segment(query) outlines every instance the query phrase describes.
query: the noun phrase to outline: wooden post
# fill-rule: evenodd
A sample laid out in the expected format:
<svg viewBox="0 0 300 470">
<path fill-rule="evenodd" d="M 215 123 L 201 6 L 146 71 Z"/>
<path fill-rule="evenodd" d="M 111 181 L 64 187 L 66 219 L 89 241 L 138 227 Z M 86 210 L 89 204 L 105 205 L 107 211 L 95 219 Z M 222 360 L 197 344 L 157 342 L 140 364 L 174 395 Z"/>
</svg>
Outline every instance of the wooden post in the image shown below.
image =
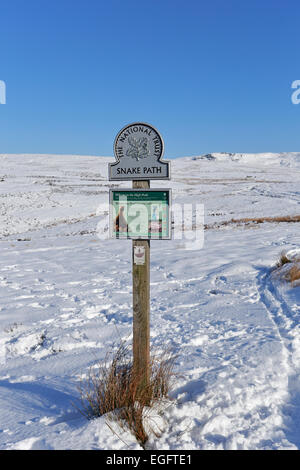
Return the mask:
<svg viewBox="0 0 300 470">
<path fill-rule="evenodd" d="M 141 384 L 144 388 L 149 384 L 150 374 L 150 240 L 132 240 L 132 263 L 133 285 L 133 367 L 135 372 L 141 379 Z M 145 264 L 134 264 L 134 249 L 139 246 L 144 247 L 145 253 Z M 133 180 L 133 189 L 150 189 L 150 181 L 146 180 L 139 181 Z"/>
</svg>

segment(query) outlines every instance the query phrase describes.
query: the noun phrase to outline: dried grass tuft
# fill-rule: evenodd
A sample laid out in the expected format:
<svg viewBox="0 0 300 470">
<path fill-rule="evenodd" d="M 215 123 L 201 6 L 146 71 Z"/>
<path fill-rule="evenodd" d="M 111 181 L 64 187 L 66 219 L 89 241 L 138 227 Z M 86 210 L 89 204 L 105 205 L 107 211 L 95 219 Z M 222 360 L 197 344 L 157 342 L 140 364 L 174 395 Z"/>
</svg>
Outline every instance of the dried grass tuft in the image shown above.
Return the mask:
<svg viewBox="0 0 300 470">
<path fill-rule="evenodd" d="M 168 397 L 175 375 L 173 371 L 174 367 L 175 357 L 168 353 L 152 358 L 150 366 L 151 373 L 149 383 L 145 386 L 145 374 L 137 374 L 133 367 L 129 347 L 123 342 L 116 352 L 108 353 L 103 363 L 98 364 L 97 368 L 90 368 L 87 379 L 81 381 L 79 388 L 81 407 L 80 411 L 89 419 L 106 415 L 108 421 L 115 420 L 122 428 L 127 427 L 143 447 L 148 439 L 148 433 L 145 429 L 144 423 L 147 413 L 154 407 Z M 153 427 L 152 431 L 157 435 Z"/>
<path fill-rule="evenodd" d="M 281 252 L 280 257 L 276 264 L 277 269 L 278 268 L 284 266 L 286 264 L 291 263 L 291 261 L 287 256 L 285 252 Z"/>
<path fill-rule="evenodd" d="M 289 280 L 293 285 L 296 281 L 300 280 L 300 268 L 297 264 L 293 265 L 289 271 Z"/>
<path fill-rule="evenodd" d="M 299 257 L 289 258 L 284 251 L 282 252 L 279 259 L 273 269 L 274 275 L 279 279 L 283 281 L 291 283 L 293 287 L 300 286 L 300 261 Z"/>
</svg>

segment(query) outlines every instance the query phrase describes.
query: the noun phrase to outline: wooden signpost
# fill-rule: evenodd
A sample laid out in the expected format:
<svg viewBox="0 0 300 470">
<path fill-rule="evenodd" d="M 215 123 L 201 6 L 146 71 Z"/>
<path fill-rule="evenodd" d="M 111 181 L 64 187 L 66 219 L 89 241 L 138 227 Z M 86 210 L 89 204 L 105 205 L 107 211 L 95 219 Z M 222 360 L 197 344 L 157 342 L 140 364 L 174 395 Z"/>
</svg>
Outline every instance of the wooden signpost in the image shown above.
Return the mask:
<svg viewBox="0 0 300 470">
<path fill-rule="evenodd" d="M 132 279 L 133 301 L 133 367 L 145 386 L 149 383 L 150 375 L 150 239 L 171 239 L 170 201 L 170 189 L 150 190 L 150 179 L 170 179 L 170 162 L 160 161 L 163 154 L 163 141 L 156 128 L 144 123 L 133 123 L 123 128 L 118 134 L 115 140 L 114 147 L 116 162 L 109 165 L 109 180 L 132 180 L 132 189 L 110 190 L 110 234 L 112 238 L 132 239 Z"/>
<path fill-rule="evenodd" d="M 138 240 L 132 239 L 132 251 L 133 255 L 132 270 L 133 311 L 133 369 L 139 378 L 143 374 L 142 382 L 146 387 L 149 382 L 150 367 L 150 240 Z M 145 189 L 150 187 L 150 181 L 133 181 L 133 189 Z M 144 264 L 138 264 L 134 263 L 135 253 L 138 249 L 144 251 Z"/>
</svg>

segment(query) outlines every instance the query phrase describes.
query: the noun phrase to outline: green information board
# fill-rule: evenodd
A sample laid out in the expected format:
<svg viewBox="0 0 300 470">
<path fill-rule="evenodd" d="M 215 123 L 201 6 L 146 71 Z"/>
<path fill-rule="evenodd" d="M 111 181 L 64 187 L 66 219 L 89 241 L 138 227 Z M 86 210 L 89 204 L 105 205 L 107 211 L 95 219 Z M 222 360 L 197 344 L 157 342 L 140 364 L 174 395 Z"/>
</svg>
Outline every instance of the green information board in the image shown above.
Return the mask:
<svg viewBox="0 0 300 470">
<path fill-rule="evenodd" d="M 171 239 L 170 207 L 170 189 L 134 189 L 116 190 L 110 189 L 110 234 L 112 238 L 149 239 Z"/>
</svg>

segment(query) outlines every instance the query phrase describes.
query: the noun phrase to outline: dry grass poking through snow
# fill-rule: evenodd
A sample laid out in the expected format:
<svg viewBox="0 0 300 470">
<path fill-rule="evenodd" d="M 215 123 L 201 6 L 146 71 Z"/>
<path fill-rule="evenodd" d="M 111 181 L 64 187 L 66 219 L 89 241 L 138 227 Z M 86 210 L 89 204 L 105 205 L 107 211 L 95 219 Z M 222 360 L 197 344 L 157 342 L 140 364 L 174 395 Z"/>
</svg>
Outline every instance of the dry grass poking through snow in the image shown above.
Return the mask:
<svg viewBox="0 0 300 470">
<path fill-rule="evenodd" d="M 267 217 L 247 218 L 235 219 L 233 218 L 227 221 L 212 223 L 214 224 L 207 224 L 204 226 L 206 229 L 217 228 L 233 225 L 240 226 L 248 226 L 252 227 L 253 226 L 265 223 L 300 223 L 300 215 L 295 215 L 293 216 L 279 216 Z"/>
<path fill-rule="evenodd" d="M 279 259 L 276 264 L 275 269 L 275 273 L 280 279 L 291 283 L 293 287 L 300 286 L 300 257 L 292 258 L 290 259 L 286 253 L 282 252 Z"/>
<path fill-rule="evenodd" d="M 122 429 L 126 428 L 130 430 L 143 448 L 148 438 L 149 431 L 158 436 L 160 432 L 156 423 L 151 426 L 151 410 L 161 405 L 168 399 L 168 395 L 175 376 L 173 372 L 175 357 L 167 353 L 151 360 L 151 376 L 148 386 L 140 386 L 145 376 L 138 376 L 133 369 L 129 347 L 122 343 L 116 352 L 107 354 L 105 361 L 90 369 L 87 378 L 81 381 L 79 389 L 80 393 L 81 411 L 88 419 L 107 415 L 107 425 L 112 429 L 109 422 L 116 421 Z"/>
<path fill-rule="evenodd" d="M 285 265 L 286 264 L 291 263 L 291 261 L 287 256 L 285 252 L 281 252 L 280 257 L 276 264 L 276 267 L 279 268 Z"/>
<path fill-rule="evenodd" d="M 299 283 L 297 283 L 295 282 L 300 280 L 300 266 L 294 265 L 293 265 L 289 271 L 289 279 L 291 283 L 295 285 Z"/>
<path fill-rule="evenodd" d="M 235 219 L 231 219 L 232 224 L 233 223 L 247 223 L 252 222 L 258 224 L 264 223 L 266 222 L 273 223 L 271 222 L 280 223 L 295 223 L 300 222 L 300 218 L 299 214 L 294 216 L 283 216 L 265 217 L 251 218 Z"/>
</svg>

